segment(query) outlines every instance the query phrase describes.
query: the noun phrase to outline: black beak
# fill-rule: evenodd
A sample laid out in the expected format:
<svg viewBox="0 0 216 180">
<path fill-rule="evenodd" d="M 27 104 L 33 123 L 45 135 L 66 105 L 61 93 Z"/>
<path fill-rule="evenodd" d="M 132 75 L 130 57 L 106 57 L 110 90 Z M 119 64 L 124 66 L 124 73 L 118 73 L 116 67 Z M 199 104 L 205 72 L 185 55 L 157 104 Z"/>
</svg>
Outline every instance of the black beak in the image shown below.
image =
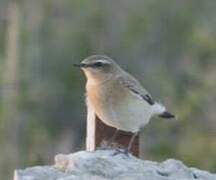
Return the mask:
<svg viewBox="0 0 216 180">
<path fill-rule="evenodd" d="M 79 63 L 81 64 L 73 64 L 74 67 L 84 68 L 89 66 L 88 65 L 83 63 Z"/>
<path fill-rule="evenodd" d="M 166 111 L 165 112 L 159 115 L 159 117 L 169 119 L 174 118 L 176 117 L 172 114 Z"/>
</svg>

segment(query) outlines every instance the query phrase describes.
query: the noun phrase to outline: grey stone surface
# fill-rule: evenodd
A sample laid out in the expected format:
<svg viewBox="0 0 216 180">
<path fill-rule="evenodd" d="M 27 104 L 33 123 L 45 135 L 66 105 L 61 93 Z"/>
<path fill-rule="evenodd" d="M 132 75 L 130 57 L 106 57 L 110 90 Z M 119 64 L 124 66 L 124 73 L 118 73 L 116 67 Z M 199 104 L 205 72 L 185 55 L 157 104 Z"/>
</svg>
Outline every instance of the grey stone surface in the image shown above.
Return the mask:
<svg viewBox="0 0 216 180">
<path fill-rule="evenodd" d="M 55 157 L 55 165 L 51 166 L 41 166 L 33 167 L 22 170 L 16 170 L 14 174 L 14 180 L 216 180 L 216 174 L 214 174 L 194 168 L 188 168 L 180 161 L 172 159 L 167 160 L 161 163 L 154 162 L 141 160 L 131 155 L 127 156 L 124 154 L 120 154 L 113 156 L 114 151 L 110 150 L 100 150 L 92 152 L 82 151 L 72 154 L 66 155 L 60 154 Z"/>
</svg>

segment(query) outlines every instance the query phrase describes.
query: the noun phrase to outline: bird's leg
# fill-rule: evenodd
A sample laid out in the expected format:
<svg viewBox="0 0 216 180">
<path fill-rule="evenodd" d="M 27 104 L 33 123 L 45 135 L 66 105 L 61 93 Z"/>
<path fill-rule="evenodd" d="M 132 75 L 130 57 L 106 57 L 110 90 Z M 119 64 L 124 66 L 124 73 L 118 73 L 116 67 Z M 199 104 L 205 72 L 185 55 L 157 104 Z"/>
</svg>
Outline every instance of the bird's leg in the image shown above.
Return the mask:
<svg viewBox="0 0 216 180">
<path fill-rule="evenodd" d="M 128 152 L 130 152 L 132 146 L 135 139 L 138 134 L 138 132 L 137 132 L 133 134 L 129 142 L 127 149 Z"/>
<path fill-rule="evenodd" d="M 120 130 L 116 129 L 115 130 L 115 131 L 111 138 L 109 139 L 107 144 L 109 145 L 107 146 L 111 146 L 112 144 L 115 140 L 118 134 L 118 131 Z"/>
<path fill-rule="evenodd" d="M 107 141 L 102 141 L 101 146 L 99 149 L 106 150 L 106 149 L 110 149 L 112 145 L 112 144 L 116 138 L 119 130 L 117 129 L 115 129 L 115 131 L 111 138 L 106 142 Z"/>
<path fill-rule="evenodd" d="M 127 148 L 122 150 L 118 149 L 117 150 L 113 155 L 114 156 L 120 153 L 122 153 L 128 156 L 132 147 L 133 143 L 135 139 L 138 134 L 138 132 L 137 132 L 133 134 L 130 140 Z"/>
</svg>

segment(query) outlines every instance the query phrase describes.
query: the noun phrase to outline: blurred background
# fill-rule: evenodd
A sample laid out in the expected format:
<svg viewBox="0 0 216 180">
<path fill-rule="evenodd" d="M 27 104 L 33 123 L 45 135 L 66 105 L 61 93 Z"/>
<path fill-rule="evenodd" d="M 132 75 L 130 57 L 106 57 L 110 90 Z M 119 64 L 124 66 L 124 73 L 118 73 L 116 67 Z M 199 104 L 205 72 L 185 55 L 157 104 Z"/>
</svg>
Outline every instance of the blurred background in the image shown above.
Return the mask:
<svg viewBox="0 0 216 180">
<path fill-rule="evenodd" d="M 143 129 L 142 136 L 142 152 L 145 159 L 160 161 L 170 158 L 176 158 L 182 160 L 188 165 L 216 172 L 216 19 L 216 0 L 121 0 L 91 0 L 36 0 L 0 0 L 0 176 L 2 180 L 7 179 L 12 176 L 13 169 L 36 165 L 52 164 L 54 155 L 58 153 L 68 153 L 77 151 L 85 148 L 86 112 L 84 90 L 85 80 L 83 74 L 77 69 L 73 68 L 72 64 L 77 63 L 86 57 L 93 54 L 105 54 L 115 59 L 125 69 L 134 75 L 150 91 L 154 98 L 159 100 L 178 116 L 178 121 L 169 121 L 156 118 Z"/>
</svg>

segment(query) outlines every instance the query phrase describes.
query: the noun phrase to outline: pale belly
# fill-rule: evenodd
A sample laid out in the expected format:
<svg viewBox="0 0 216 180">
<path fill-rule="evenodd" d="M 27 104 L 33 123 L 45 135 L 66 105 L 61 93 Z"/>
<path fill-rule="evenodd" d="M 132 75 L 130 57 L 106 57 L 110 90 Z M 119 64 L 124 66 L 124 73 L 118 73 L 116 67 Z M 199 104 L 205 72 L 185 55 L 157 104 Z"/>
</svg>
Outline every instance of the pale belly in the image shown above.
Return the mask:
<svg viewBox="0 0 216 180">
<path fill-rule="evenodd" d="M 128 92 L 119 91 L 122 93 L 120 94 L 110 94 L 109 92 L 105 96 L 100 93 L 97 88 L 97 93 L 92 94 L 88 94 L 88 98 L 94 109 L 96 114 L 104 123 L 108 125 L 124 131 L 135 132 L 139 131 L 141 127 L 145 126 L 149 121 L 151 117 L 152 113 L 151 107 L 143 100 L 133 95 L 129 94 L 123 94 Z"/>
<path fill-rule="evenodd" d="M 151 117 L 151 113 L 150 109 L 145 105 L 147 104 L 140 102 L 142 101 L 132 101 L 134 102 L 130 102 L 120 105 L 122 106 L 114 106 L 116 105 L 110 106 L 113 108 L 107 107 L 106 106 L 106 111 L 103 112 L 98 114 L 98 116 L 100 116 L 102 121 L 103 121 L 107 124 L 121 130 L 126 131 L 135 132 L 139 131 L 141 127 L 145 126 L 149 121 Z"/>
</svg>

